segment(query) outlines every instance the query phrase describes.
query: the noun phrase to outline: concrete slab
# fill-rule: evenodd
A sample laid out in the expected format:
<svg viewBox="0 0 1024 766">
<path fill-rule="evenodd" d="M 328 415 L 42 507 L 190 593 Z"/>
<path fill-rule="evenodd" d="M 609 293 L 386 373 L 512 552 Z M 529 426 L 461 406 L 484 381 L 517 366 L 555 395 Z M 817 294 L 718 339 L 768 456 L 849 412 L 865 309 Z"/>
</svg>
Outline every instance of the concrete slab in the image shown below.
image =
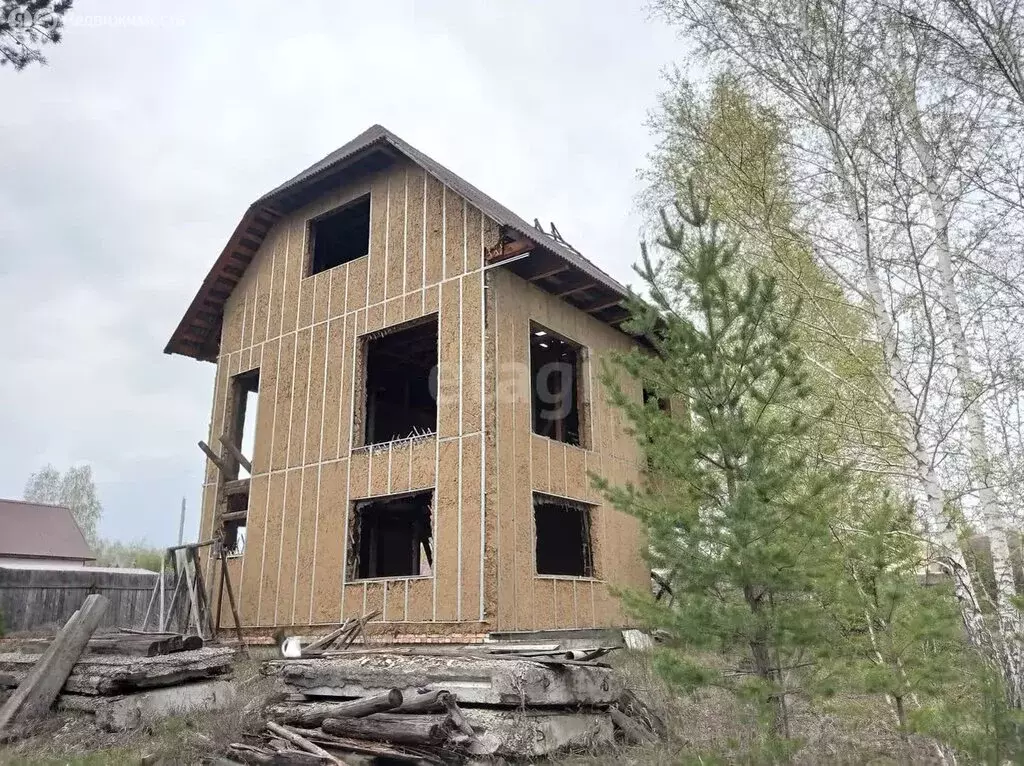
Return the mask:
<svg viewBox="0 0 1024 766">
<path fill-rule="evenodd" d="M 212 680 L 149 690 L 123 696 L 101 697 L 87 695 L 65 694 L 58 699 L 58 708 L 93 713 L 99 726 L 109 731 L 117 731 L 133 729 L 154 719 L 190 712 L 222 710 L 235 700 L 235 687 L 230 681 Z"/>
</svg>

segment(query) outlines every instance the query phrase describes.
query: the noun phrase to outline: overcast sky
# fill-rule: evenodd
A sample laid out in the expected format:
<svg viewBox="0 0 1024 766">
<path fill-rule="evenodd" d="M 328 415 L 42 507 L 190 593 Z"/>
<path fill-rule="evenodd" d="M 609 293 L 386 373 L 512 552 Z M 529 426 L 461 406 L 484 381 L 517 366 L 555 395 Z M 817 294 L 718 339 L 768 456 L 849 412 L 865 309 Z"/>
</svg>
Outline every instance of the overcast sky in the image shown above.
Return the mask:
<svg viewBox="0 0 1024 766">
<path fill-rule="evenodd" d="M 20 498 L 28 474 L 49 462 L 62 469 L 79 462 L 92 464 L 104 509 L 101 536 L 166 545 L 176 538 L 180 498 L 188 499 L 187 536 L 195 534 L 203 460 L 195 442 L 207 436 L 214 367 L 161 350 L 248 203 L 377 122 L 382 124 L 529 220 L 555 221 L 563 235 L 593 261 L 624 282 L 637 251 L 636 175 L 652 142 L 644 120 L 661 87 L 660 70 L 682 54 L 672 31 L 649 19 L 639 0 L 472 0 L 273 2 L 242 0 L 231 2 L 77 0 L 62 44 L 46 51 L 50 65 L 23 71 L 0 68 L 0 341 L 0 497 Z"/>
</svg>

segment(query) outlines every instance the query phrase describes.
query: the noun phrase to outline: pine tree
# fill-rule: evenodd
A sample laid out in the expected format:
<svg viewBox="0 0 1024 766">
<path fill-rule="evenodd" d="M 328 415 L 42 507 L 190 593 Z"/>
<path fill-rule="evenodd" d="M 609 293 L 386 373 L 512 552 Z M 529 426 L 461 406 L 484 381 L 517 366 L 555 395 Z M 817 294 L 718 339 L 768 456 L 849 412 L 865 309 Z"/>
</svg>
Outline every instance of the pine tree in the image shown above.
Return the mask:
<svg viewBox="0 0 1024 766">
<path fill-rule="evenodd" d="M 837 581 L 835 597 L 828 609 L 838 622 L 837 639 L 830 654 L 833 670 L 842 685 L 855 691 L 884 695 L 890 702 L 904 743 L 912 730 L 928 731 L 929 727 L 914 725 L 928 719 L 935 711 L 934 700 L 942 704 L 953 687 L 964 684 L 964 665 L 969 650 L 960 624 L 958 606 L 948 582 L 921 583 L 921 575 L 927 565 L 926 546 L 916 530 L 912 505 L 889 500 L 862 508 L 855 528 L 836 528 L 836 539 L 843 549 L 844 577 Z"/>
<path fill-rule="evenodd" d="M 658 242 L 663 257 L 655 261 L 645 246 L 636 269 L 650 297 L 647 301 L 632 299 L 633 318 L 627 328 L 647 338 L 654 353 L 641 349 L 616 356 L 603 375 L 614 402 L 624 410 L 647 457 L 650 474 L 642 486 L 614 487 L 599 479 L 598 484 L 614 507 L 638 517 L 648 530 L 651 566 L 666 571 L 674 599 L 672 608 L 640 596 L 627 596 L 628 604 L 653 624 L 669 627 L 681 651 L 671 651 L 658 661 L 668 678 L 685 685 L 723 684 L 764 704 L 774 736 L 790 736 L 786 700 L 796 670 L 813 664 L 832 629 L 817 597 L 837 579 L 841 563 L 828 526 L 836 493 L 845 479 L 843 471 L 820 463 L 803 437 L 824 413 L 813 409 L 812 391 L 794 335 L 800 304 L 782 310 L 776 279 L 741 264 L 739 243 L 730 241 L 691 186 L 686 203 L 674 205 L 678 223 L 662 212 L 664 235 Z M 748 659 L 733 671 L 723 671 L 684 654 L 692 647 L 709 647 L 731 657 L 744 653 Z M 633 401 L 616 382 L 620 368 L 654 394 L 646 404 Z M 671 412 L 657 405 L 655 399 L 671 401 Z"/>
</svg>

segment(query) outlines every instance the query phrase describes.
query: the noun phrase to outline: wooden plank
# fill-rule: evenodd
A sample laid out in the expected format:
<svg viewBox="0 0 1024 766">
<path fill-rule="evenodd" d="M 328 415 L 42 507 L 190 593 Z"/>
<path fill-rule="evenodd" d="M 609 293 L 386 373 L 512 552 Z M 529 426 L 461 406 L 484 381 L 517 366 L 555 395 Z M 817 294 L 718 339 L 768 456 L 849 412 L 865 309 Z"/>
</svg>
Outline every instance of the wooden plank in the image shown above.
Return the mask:
<svg viewBox="0 0 1024 766">
<path fill-rule="evenodd" d="M 488 254 L 487 259 L 488 263 L 498 263 L 531 251 L 538 246 L 529 239 L 523 238 L 514 241 L 500 244 L 491 250 Z"/>
<path fill-rule="evenodd" d="M 349 630 L 349 622 L 347 619 L 339 628 L 311 642 L 308 646 L 304 647 L 305 651 L 320 649 L 325 649 Z"/>
<path fill-rule="evenodd" d="M 199 447 L 204 453 L 218 468 L 225 478 L 231 478 L 226 465 L 223 461 L 204 441 L 200 440 L 198 444 Z"/>
<path fill-rule="evenodd" d="M 622 680 L 609 668 L 591 664 L 562 661 L 552 664 L 510 656 L 422 655 L 391 653 L 360 653 L 331 656 L 318 659 L 271 662 L 270 666 L 278 668 L 282 679 L 290 688 L 311 697 L 328 696 L 346 698 L 362 697 L 378 694 L 394 687 L 430 690 L 441 689 L 451 691 L 459 701 L 468 704 L 533 706 L 606 705 L 614 702 L 622 692 Z"/>
<path fill-rule="evenodd" d="M 252 468 L 251 463 L 234 443 L 223 434 L 219 436 L 219 440 L 224 448 L 247 472 L 252 473 Z"/>
<path fill-rule="evenodd" d="M 320 766 L 331 762 L 321 757 L 301 750 L 287 750 L 276 752 L 240 743 L 229 744 L 229 750 L 232 757 L 246 764 L 255 764 L 271 766 Z"/>
<path fill-rule="evenodd" d="M 151 657 L 185 650 L 185 639 L 180 635 L 171 635 L 166 637 L 156 636 L 145 636 L 95 637 L 89 641 L 86 651 L 90 654 L 111 654 L 142 656 Z"/>
<path fill-rule="evenodd" d="M 250 478 L 242 478 L 228 481 L 225 481 L 221 488 L 223 495 L 226 497 L 242 494 L 248 495 L 250 491 Z"/>
<path fill-rule="evenodd" d="M 378 757 L 390 762 L 407 762 L 423 766 L 423 764 L 442 764 L 446 762 L 441 759 L 432 755 L 430 751 L 411 748 L 407 749 L 392 747 L 386 744 L 373 742 L 328 734 L 319 729 L 306 730 L 298 729 L 299 733 L 311 740 L 338 750 L 342 750 L 352 753 Z"/>
<path fill-rule="evenodd" d="M 82 606 L 62 628 L 49 648 L 34 664 L 32 669 L 0 710 L 0 732 L 15 723 L 27 721 L 44 715 L 53 703 L 98 625 L 109 602 L 104 596 L 93 594 L 87 596 Z"/>
<path fill-rule="evenodd" d="M 118 694 L 143 689 L 172 685 L 183 681 L 203 679 L 230 672 L 234 649 L 218 647 L 151 657 L 140 657 L 109 655 L 83 655 L 63 682 L 64 692 L 83 694 Z M 40 655 L 17 653 L 0 654 L 0 673 L 13 676 L 19 680 L 26 676 Z"/>
</svg>

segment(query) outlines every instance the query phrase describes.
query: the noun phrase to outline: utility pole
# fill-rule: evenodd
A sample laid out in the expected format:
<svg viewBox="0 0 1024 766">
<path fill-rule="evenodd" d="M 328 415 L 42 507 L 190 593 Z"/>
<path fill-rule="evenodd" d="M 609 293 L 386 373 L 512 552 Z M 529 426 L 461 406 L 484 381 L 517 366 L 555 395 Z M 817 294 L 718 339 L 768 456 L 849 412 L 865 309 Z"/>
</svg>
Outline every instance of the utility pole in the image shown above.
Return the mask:
<svg viewBox="0 0 1024 766">
<path fill-rule="evenodd" d="M 186 508 L 186 499 L 183 495 L 181 503 L 181 507 L 178 539 L 177 543 L 179 546 L 183 544 L 183 536 Z"/>
</svg>

